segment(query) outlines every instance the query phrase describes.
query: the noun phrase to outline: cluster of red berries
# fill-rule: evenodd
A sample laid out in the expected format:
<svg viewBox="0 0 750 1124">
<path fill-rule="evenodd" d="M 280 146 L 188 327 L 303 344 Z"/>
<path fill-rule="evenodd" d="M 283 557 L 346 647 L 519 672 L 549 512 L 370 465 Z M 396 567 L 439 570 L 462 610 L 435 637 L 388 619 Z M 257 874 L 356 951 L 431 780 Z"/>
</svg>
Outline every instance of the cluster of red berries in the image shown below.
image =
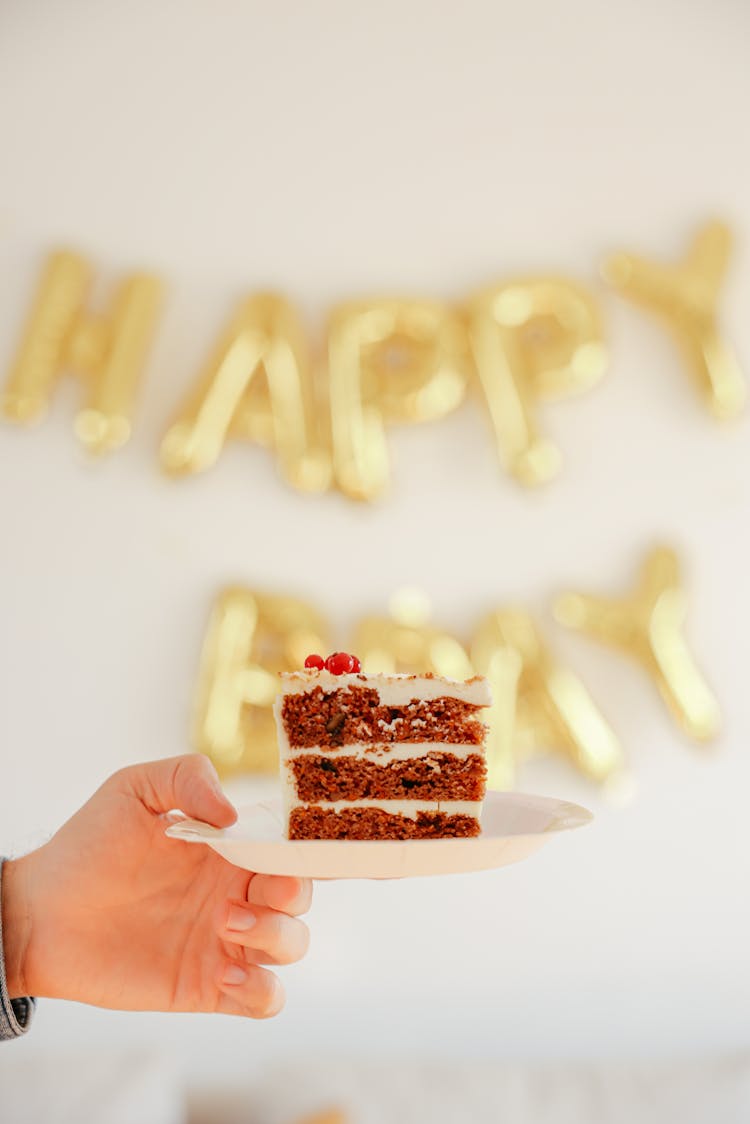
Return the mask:
<svg viewBox="0 0 750 1124">
<path fill-rule="evenodd" d="M 344 652 L 335 652 L 324 660 L 322 656 L 315 654 L 309 655 L 305 660 L 304 667 L 308 669 L 323 670 L 324 668 L 334 675 L 357 673 L 361 672 L 361 663 L 357 657 Z"/>
</svg>

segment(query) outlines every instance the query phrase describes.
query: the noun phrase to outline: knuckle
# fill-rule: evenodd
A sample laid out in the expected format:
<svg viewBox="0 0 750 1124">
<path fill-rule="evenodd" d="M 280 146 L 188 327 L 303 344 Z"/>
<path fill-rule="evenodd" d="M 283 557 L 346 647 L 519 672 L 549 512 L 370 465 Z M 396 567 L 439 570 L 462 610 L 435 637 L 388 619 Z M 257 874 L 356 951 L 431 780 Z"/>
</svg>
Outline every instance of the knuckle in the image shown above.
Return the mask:
<svg viewBox="0 0 750 1124">
<path fill-rule="evenodd" d="M 173 789 L 176 790 L 181 786 L 183 779 L 187 782 L 190 777 L 190 758 L 187 756 L 181 756 L 173 759 L 171 773 L 171 784 Z"/>
<path fill-rule="evenodd" d="M 124 766 L 117 770 L 108 777 L 105 784 L 118 788 L 128 787 L 136 770 L 136 766 Z"/>
<path fill-rule="evenodd" d="M 200 753 L 195 753 L 187 756 L 185 759 L 191 762 L 194 769 L 198 773 L 213 780 L 216 776 L 216 772 L 214 766 L 207 755 Z"/>
<path fill-rule="evenodd" d="M 209 775 L 212 767 L 208 758 L 204 754 L 192 753 L 178 756 L 174 760 L 174 771 L 173 776 L 175 785 L 179 778 L 186 782 L 202 779 Z"/>
</svg>

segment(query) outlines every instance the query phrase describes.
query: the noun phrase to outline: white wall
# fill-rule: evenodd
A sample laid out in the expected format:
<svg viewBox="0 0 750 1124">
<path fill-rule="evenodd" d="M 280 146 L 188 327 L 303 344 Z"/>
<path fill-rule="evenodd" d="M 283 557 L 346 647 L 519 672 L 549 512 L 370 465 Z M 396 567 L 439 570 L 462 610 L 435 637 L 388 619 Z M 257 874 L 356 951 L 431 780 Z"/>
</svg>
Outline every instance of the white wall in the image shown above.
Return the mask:
<svg viewBox="0 0 750 1124">
<path fill-rule="evenodd" d="M 266 452 L 237 445 L 206 477 L 175 485 L 158 475 L 158 438 L 238 292 L 273 284 L 297 300 L 319 332 L 327 305 L 343 296 L 392 291 L 453 297 L 512 272 L 560 271 L 593 280 L 599 254 L 621 244 L 668 258 L 679 253 L 693 224 L 708 214 L 724 214 L 746 238 L 750 225 L 750 170 L 746 138 L 748 10 L 732 3 L 630 5 L 466 2 L 442 14 L 429 2 L 359 4 L 70 2 L 6 5 L 0 37 L 2 180 L 0 195 L 0 357 L 9 357 L 43 252 L 60 241 L 90 251 L 111 274 L 134 263 L 161 268 L 174 282 L 131 446 L 100 466 L 81 463 L 70 431 L 76 387 L 61 389 L 48 424 L 31 434 L 0 427 L 0 845 L 10 847 L 59 824 L 107 773 L 126 762 L 183 751 L 197 655 L 212 594 L 227 579 L 310 596 L 331 615 L 341 632 L 405 581 L 426 587 L 441 620 L 463 632 L 491 604 L 520 598 L 544 611 L 558 587 L 625 588 L 644 547 L 657 537 L 682 547 L 692 594 L 689 634 L 725 705 L 726 733 L 715 753 L 682 742 L 639 669 L 558 631 L 553 637 L 583 674 L 625 742 L 639 790 L 629 807 L 613 808 L 561 761 L 537 761 L 524 768 L 521 787 L 578 799 L 599 813 L 594 827 L 553 844 L 530 863 L 500 872 L 424 883 L 322 884 L 312 916 L 313 946 L 307 962 L 286 971 L 289 1009 L 275 1024 L 112 1013 L 46 1003 L 22 1051 L 140 1041 L 173 1047 L 194 1078 L 242 1074 L 270 1059 L 316 1048 L 498 1053 L 505 1056 L 667 1055 L 739 1048 L 750 1036 L 747 790 L 749 782 L 748 422 L 723 432 L 702 412 L 668 339 L 638 312 L 606 298 L 614 356 L 610 374 L 595 393 L 544 412 L 567 457 L 564 477 L 541 495 L 522 494 L 499 473 L 478 403 L 437 425 L 394 432 L 394 494 L 381 506 L 365 510 L 336 497 L 305 499 L 284 489 Z M 731 334 L 750 364 L 750 257 L 742 246 L 723 307 Z M 456 506 L 475 541 L 435 533 Z"/>
</svg>

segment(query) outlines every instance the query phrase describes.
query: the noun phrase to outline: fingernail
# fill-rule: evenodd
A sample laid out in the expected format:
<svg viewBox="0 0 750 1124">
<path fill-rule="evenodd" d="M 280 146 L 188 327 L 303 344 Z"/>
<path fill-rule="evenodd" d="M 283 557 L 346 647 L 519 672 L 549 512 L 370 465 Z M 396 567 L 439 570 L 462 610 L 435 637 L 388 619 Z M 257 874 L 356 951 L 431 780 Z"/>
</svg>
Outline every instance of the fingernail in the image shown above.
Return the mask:
<svg viewBox="0 0 750 1124">
<path fill-rule="evenodd" d="M 231 964 L 226 968 L 222 978 L 222 982 L 227 985 L 237 985 L 241 984 L 247 979 L 247 971 L 237 964 Z"/>
<path fill-rule="evenodd" d="M 228 931 L 246 931 L 253 927 L 257 920 L 255 914 L 250 911 L 239 906 L 232 905 L 230 908 L 227 925 Z"/>
</svg>

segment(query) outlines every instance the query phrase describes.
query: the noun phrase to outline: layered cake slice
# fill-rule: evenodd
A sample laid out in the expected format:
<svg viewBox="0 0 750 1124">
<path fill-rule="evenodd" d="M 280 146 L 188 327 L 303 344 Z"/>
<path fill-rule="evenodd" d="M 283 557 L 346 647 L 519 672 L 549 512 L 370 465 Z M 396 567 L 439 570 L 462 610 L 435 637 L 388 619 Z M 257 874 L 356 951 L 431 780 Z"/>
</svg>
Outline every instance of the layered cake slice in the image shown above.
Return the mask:
<svg viewBox="0 0 750 1124">
<path fill-rule="evenodd" d="M 416 839 L 477 836 L 480 831 L 480 814 L 486 786 L 485 728 L 481 711 L 492 702 L 487 681 L 479 676 L 463 682 L 431 675 L 363 675 L 356 658 L 337 652 L 324 663 L 321 657 L 309 657 L 304 671 L 282 674 L 281 692 L 274 705 L 279 737 L 281 774 L 288 837 L 292 839 Z"/>
</svg>

